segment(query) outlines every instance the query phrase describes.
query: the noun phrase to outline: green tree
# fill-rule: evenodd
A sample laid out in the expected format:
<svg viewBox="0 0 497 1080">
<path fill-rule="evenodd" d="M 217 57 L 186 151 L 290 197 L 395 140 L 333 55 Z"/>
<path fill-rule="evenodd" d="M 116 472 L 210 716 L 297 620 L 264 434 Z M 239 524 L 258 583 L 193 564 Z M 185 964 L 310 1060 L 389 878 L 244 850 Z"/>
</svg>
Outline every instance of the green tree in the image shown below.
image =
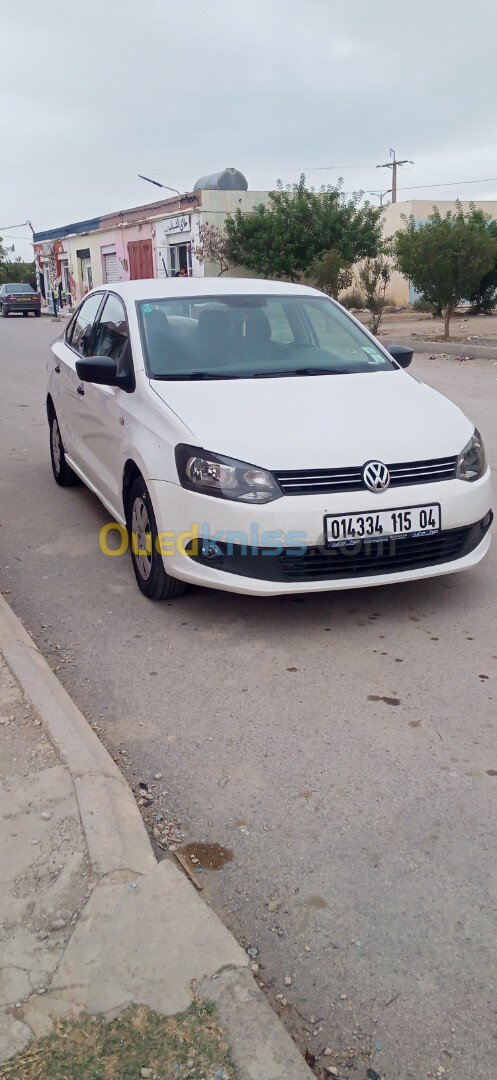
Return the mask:
<svg viewBox="0 0 497 1080">
<path fill-rule="evenodd" d="M 305 276 L 312 280 L 319 289 L 338 300 L 339 294 L 352 285 L 353 277 L 352 268 L 350 264 L 344 261 L 339 251 L 325 251 L 313 259 Z"/>
<path fill-rule="evenodd" d="M 3 245 L 3 238 L 0 236 L 0 285 L 11 282 L 20 282 L 30 284 L 34 289 L 36 286 L 36 281 L 35 266 L 34 262 L 28 263 L 22 261 L 20 257 L 12 260 L 8 257 L 9 253 Z"/>
<path fill-rule="evenodd" d="M 366 259 L 360 268 L 358 273 L 359 281 L 364 291 L 366 305 L 369 309 L 371 314 L 370 325 L 371 332 L 376 335 L 379 329 L 386 303 L 386 292 L 391 276 L 391 264 L 383 253 L 375 259 Z"/>
<path fill-rule="evenodd" d="M 413 216 L 403 219 L 405 227 L 394 235 L 393 244 L 397 269 L 410 279 L 416 289 L 424 299 L 445 309 L 444 341 L 449 339 L 450 319 L 457 305 L 471 296 L 478 287 L 482 279 L 494 266 L 497 260 L 497 240 L 488 230 L 489 218 L 473 207 L 465 215 L 459 202 L 455 212 L 447 212 L 443 217 L 436 207 L 425 223 L 416 224 Z"/>
<path fill-rule="evenodd" d="M 36 275 L 34 262 L 28 264 L 19 258 L 13 261 L 0 262 L 0 285 L 5 283 L 16 282 L 25 283 L 30 285 L 36 289 Z"/>
<path fill-rule="evenodd" d="M 491 269 L 482 278 L 477 288 L 470 294 L 468 298 L 471 304 L 471 313 L 475 314 L 492 311 L 497 302 L 497 258 Z M 475 216 L 479 216 L 483 219 L 487 234 L 497 240 L 497 221 L 494 219 L 490 219 L 481 211 L 475 210 Z"/>
<path fill-rule="evenodd" d="M 367 204 L 360 206 L 361 192 L 347 199 L 341 191 L 341 186 L 323 188 L 318 192 L 307 188 L 303 173 L 298 183 L 284 188 L 281 183 L 270 195 L 268 205 L 256 205 L 251 213 L 244 213 L 239 209 L 227 218 L 224 225 L 232 264 L 242 266 L 263 277 L 285 278 L 294 281 L 307 272 L 315 258 L 326 252 L 335 252 L 345 266 L 363 258 L 376 256 L 381 242 L 382 210 Z"/>
</svg>

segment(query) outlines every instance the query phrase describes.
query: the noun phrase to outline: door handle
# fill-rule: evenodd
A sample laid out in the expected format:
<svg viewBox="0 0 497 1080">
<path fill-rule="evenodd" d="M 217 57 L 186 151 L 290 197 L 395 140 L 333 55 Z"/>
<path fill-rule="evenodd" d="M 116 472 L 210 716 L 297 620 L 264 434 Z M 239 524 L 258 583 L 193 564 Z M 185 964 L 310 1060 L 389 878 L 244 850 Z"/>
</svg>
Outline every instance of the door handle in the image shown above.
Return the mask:
<svg viewBox="0 0 497 1080">
<path fill-rule="evenodd" d="M 79 385 L 77 388 L 77 392 L 80 396 L 84 396 L 85 392 L 83 385 Z"/>
<path fill-rule="evenodd" d="M 59 374 L 61 370 L 60 366 L 57 364 L 54 369 L 55 373 Z"/>
</svg>

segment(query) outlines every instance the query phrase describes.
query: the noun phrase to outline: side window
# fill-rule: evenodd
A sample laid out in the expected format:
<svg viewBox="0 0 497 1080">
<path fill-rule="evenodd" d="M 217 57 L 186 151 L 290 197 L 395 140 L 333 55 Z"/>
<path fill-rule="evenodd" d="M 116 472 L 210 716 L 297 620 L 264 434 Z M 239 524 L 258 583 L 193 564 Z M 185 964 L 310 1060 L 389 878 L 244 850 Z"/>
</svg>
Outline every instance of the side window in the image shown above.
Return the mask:
<svg viewBox="0 0 497 1080">
<path fill-rule="evenodd" d="M 116 363 L 119 371 L 125 357 L 125 352 L 129 337 L 129 332 L 124 305 L 120 299 L 114 294 L 109 294 L 107 298 L 97 326 L 93 348 L 93 355 L 111 357 Z"/>
<path fill-rule="evenodd" d="M 88 297 L 82 304 L 69 328 L 66 340 L 69 345 L 83 356 L 91 355 L 92 350 L 90 349 L 93 327 L 96 316 L 102 300 L 102 293 L 96 293 Z"/>
</svg>

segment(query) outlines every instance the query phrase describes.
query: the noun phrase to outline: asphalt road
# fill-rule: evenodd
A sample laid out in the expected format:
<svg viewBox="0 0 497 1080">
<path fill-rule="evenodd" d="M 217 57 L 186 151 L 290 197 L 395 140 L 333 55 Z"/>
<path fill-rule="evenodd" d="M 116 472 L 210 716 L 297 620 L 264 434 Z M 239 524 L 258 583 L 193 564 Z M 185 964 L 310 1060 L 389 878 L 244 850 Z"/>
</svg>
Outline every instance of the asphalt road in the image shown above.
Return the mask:
<svg viewBox="0 0 497 1080">
<path fill-rule="evenodd" d="M 158 803 L 181 821 L 187 840 L 218 843 L 232 850 L 233 860 L 217 871 L 204 870 L 205 895 L 244 944 L 255 944 L 270 997 L 283 992 L 289 1003 L 280 1010 L 315 1052 L 330 1046 L 341 1061 L 346 1050 L 354 1051 L 341 1075 L 363 1080 L 369 1064 L 389 1080 L 443 1075 L 446 1080 L 491 1080 L 497 1055 L 496 860 L 497 761 L 496 728 L 496 547 L 475 571 L 430 582 L 293 599 L 254 599 L 192 588 L 180 601 L 153 606 L 137 590 L 128 557 L 110 558 L 99 550 L 97 534 L 109 515 L 85 488 L 58 490 L 51 477 L 44 405 L 45 357 L 60 327 L 45 318 L 0 320 L 0 584 L 84 713 L 100 725 L 106 745 L 129 752 L 130 773 L 167 792 Z M 446 392 L 475 418 L 497 462 L 497 368 L 492 361 L 432 361 L 418 356 L 412 371 Z"/>
</svg>

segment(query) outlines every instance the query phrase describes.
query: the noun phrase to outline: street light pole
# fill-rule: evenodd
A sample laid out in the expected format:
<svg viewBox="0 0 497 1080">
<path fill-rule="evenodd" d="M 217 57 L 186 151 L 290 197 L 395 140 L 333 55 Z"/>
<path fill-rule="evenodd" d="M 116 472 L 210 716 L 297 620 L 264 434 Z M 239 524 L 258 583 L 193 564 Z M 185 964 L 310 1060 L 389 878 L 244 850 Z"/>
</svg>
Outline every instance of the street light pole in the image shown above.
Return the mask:
<svg viewBox="0 0 497 1080">
<path fill-rule="evenodd" d="M 5 227 L 0 227 L 0 232 L 8 231 L 14 228 L 20 228 L 25 225 L 29 225 L 33 235 L 35 230 L 30 220 L 29 219 L 24 222 L 16 225 Z"/>
<path fill-rule="evenodd" d="M 387 195 L 391 193 L 392 189 L 389 189 L 385 191 L 368 191 L 367 193 L 379 198 L 380 207 L 383 207 L 383 200 Z"/>
<path fill-rule="evenodd" d="M 171 191 L 177 194 L 181 201 L 181 193 L 176 189 L 167 185 L 165 185 L 155 180 L 142 175 L 143 174 L 138 174 L 139 178 L 140 178 L 150 183 L 163 189 Z"/>
<path fill-rule="evenodd" d="M 397 160 L 395 155 L 395 151 L 390 147 L 390 155 L 392 160 L 381 165 L 375 166 L 378 168 L 392 168 L 392 204 L 397 202 L 397 168 L 408 163 L 413 164 L 415 163 L 409 159 Z"/>
</svg>

